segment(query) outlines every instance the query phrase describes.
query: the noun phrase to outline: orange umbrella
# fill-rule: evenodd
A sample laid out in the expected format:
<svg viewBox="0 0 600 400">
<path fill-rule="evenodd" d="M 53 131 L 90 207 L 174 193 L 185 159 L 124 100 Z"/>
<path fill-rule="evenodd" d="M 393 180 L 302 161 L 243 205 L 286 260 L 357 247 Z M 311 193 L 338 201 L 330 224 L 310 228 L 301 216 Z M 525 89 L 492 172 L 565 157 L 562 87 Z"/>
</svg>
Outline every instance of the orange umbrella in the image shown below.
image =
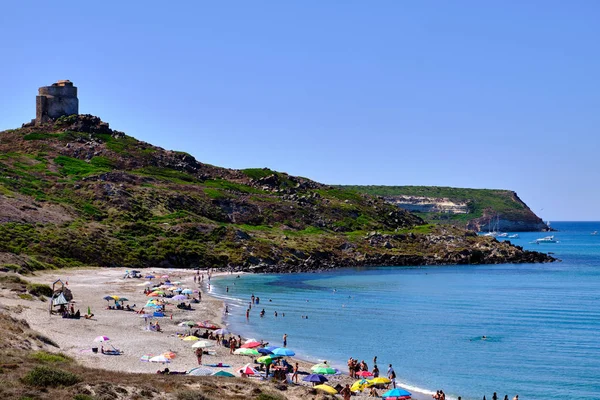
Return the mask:
<svg viewBox="0 0 600 400">
<path fill-rule="evenodd" d="M 166 353 L 161 354 L 165 357 L 169 359 L 174 359 L 176 357 L 176 353 L 172 352 L 164 352 Z"/>
</svg>

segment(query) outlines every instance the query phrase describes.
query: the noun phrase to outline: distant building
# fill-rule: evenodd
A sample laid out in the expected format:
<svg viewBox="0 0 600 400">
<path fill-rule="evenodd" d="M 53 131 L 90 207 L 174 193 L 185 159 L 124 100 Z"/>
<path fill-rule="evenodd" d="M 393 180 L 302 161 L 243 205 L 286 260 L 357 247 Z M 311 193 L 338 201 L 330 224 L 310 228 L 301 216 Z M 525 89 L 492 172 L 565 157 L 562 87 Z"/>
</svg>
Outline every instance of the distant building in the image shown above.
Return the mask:
<svg viewBox="0 0 600 400">
<path fill-rule="evenodd" d="M 79 113 L 78 107 L 77 88 L 68 80 L 60 80 L 50 86 L 40 87 L 38 95 L 36 98 L 36 116 L 35 123 L 36 125 L 56 119 L 62 116 L 66 116 Z"/>
</svg>

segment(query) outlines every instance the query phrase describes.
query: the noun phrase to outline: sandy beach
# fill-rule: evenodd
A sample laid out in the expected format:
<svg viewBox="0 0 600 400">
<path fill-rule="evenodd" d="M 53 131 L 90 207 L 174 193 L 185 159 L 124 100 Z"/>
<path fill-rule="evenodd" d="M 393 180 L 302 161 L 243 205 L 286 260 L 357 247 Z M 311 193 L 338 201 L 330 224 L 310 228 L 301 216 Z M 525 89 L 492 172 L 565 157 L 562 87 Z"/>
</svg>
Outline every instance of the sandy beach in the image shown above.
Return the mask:
<svg viewBox="0 0 600 400">
<path fill-rule="evenodd" d="M 27 321 L 33 329 L 49 337 L 60 346 L 60 351 L 72 357 L 85 366 L 115 371 L 155 374 L 157 370 L 167 367 L 172 371 L 186 371 L 198 366 L 197 360 L 192 347 L 193 341 L 184 341 L 177 335 L 189 332 L 187 328 L 177 325 L 184 321 L 210 321 L 222 327 L 223 302 L 202 292 L 200 285 L 194 282 L 195 271 L 152 269 L 142 270 L 142 277 L 151 274 L 157 277 L 153 282 L 159 282 L 162 275 L 169 275 L 170 281 L 181 281 L 181 287 L 201 291 L 202 299 L 200 303 L 192 304 L 193 310 L 180 310 L 173 305 L 167 306 L 164 318 L 154 319 L 160 323 L 161 332 L 149 331 L 147 320 L 135 312 L 107 309 L 108 304 L 114 305 L 113 301 L 102 300 L 107 294 L 128 298 L 128 304 L 138 310 L 146 304 L 148 297 L 143 293 L 147 279 L 123 278 L 125 270 L 119 269 L 96 268 L 92 269 L 64 270 L 41 273 L 28 279 L 37 283 L 51 284 L 59 279 L 66 283 L 73 294 L 75 309 L 85 315 L 89 306 L 94 317 L 90 319 L 65 319 L 56 314 L 50 315 L 48 311 L 49 303 L 7 298 L 2 299 L 9 306 L 21 305 L 23 310 L 18 316 Z M 211 354 L 204 355 L 202 364 L 229 364 L 229 368 L 214 368 L 215 371 L 224 370 L 235 374 L 235 369 L 254 361 L 253 357 L 228 354 L 230 349 L 219 346 L 209 348 Z M 167 365 L 140 361 L 143 355 L 159 355 L 166 352 L 173 352 L 177 356 Z M 327 376 L 331 385 L 351 383 L 355 380 L 344 374 Z M 108 350 L 113 346 L 122 351 L 122 355 L 109 355 L 93 352 L 92 348 L 101 346 Z M 312 364 L 302 360 L 290 359 L 289 363 L 300 362 L 300 371 L 309 372 Z M 97 343 L 93 340 L 100 335 L 110 338 L 109 342 Z M 431 397 L 421 393 L 413 393 L 413 398 L 423 400 Z M 301 385 L 311 385 L 301 381 L 302 374 L 299 381 Z M 357 397 L 367 397 L 366 391 Z"/>
</svg>

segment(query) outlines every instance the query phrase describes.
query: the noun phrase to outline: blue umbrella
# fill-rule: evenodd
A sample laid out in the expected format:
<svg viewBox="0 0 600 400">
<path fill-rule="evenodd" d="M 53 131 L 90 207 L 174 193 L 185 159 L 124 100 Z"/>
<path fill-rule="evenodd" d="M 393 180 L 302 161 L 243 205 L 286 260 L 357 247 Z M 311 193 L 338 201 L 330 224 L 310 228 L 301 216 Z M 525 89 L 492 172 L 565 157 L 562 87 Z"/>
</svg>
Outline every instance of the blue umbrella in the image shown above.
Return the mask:
<svg viewBox="0 0 600 400">
<path fill-rule="evenodd" d="M 399 398 L 410 397 L 411 393 L 403 389 L 399 388 L 395 388 L 390 390 L 382 395 L 382 398 L 386 399 L 393 398 Z"/>
<path fill-rule="evenodd" d="M 273 352 L 267 348 L 258 348 L 257 351 L 262 354 L 268 355 L 269 354 L 273 354 Z"/>
<path fill-rule="evenodd" d="M 295 352 L 289 349 L 285 348 L 275 348 L 272 352 L 273 354 L 283 356 L 294 356 L 295 354 Z"/>
<path fill-rule="evenodd" d="M 156 277 L 153 275 L 148 275 L 144 277 L 147 279 L 153 279 Z"/>
<path fill-rule="evenodd" d="M 303 378 L 302 380 L 307 382 L 320 383 L 327 382 L 328 380 L 325 376 L 318 374 L 310 374 Z"/>
</svg>

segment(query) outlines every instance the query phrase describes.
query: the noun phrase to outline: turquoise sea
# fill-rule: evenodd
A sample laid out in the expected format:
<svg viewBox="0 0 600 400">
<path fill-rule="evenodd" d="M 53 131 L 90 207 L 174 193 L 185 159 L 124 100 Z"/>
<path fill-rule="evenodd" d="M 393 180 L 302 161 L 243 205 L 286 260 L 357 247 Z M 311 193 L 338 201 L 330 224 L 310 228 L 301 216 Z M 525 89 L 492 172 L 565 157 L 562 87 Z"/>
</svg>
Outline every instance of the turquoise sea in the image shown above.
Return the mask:
<svg viewBox="0 0 600 400">
<path fill-rule="evenodd" d="M 380 370 L 386 370 L 389 363 L 393 364 L 400 380 L 406 388 L 428 392 L 442 389 L 453 398 L 478 399 L 496 392 L 501 398 L 518 394 L 520 399 L 600 399 L 600 235 L 591 235 L 591 231 L 600 230 L 600 222 L 557 222 L 552 224 L 560 244 L 530 244 L 545 233 L 520 233 L 520 238 L 511 241 L 526 248 L 552 253 L 563 262 L 543 264 L 472 266 L 351 268 L 322 273 L 230 276 L 211 279 L 211 293 L 226 300 L 232 313 L 225 319 L 233 331 L 280 345 L 282 334 L 288 333 L 288 347 L 296 351 L 299 357 L 310 360 L 327 360 L 344 371 L 348 356 L 365 360 L 371 369 L 373 357 L 377 356 Z M 253 307 L 248 321 L 244 315 L 252 294 L 260 297 L 260 304 Z M 258 314 L 264 307 L 266 315 L 261 319 Z"/>
</svg>

